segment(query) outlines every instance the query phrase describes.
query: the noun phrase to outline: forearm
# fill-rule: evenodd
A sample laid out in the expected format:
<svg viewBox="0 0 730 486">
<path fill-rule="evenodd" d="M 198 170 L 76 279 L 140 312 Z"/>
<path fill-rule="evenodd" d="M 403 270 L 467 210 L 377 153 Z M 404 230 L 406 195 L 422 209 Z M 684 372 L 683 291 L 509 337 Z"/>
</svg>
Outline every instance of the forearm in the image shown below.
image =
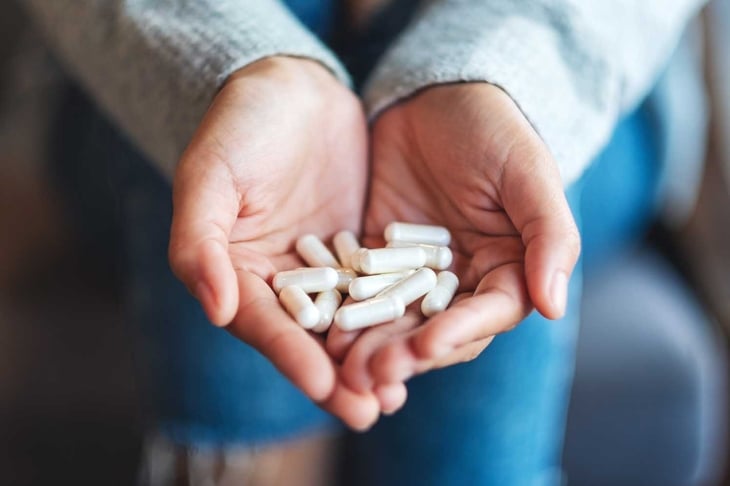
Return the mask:
<svg viewBox="0 0 730 486">
<path fill-rule="evenodd" d="M 320 61 L 346 83 L 347 77 L 338 62 L 326 48 L 300 25 L 277 0 L 142 0 L 133 2 L 121 0 L 21 0 L 42 30 L 51 46 L 67 67 L 107 113 L 166 175 L 171 175 L 176 163 L 216 92 L 232 72 L 259 59 L 276 54 L 306 57 Z"/>
<path fill-rule="evenodd" d="M 595 2 L 576 0 L 545 0 L 523 1 L 499 0 L 442 0 L 430 2 L 384 58 L 366 87 L 366 97 L 371 117 L 398 100 L 432 84 L 471 81 L 490 82 L 503 88 L 519 106 L 558 160 L 565 184 L 576 180 L 589 162 L 605 144 L 619 116 L 633 107 L 647 92 L 678 41 L 685 24 L 704 2 L 700 0 L 667 0 Z"/>
</svg>

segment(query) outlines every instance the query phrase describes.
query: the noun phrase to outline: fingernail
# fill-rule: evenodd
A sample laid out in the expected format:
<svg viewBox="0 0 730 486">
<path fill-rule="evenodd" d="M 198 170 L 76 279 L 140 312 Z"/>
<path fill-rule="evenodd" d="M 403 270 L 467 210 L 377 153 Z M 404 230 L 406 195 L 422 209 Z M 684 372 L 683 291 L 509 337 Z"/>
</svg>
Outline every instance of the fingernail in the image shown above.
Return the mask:
<svg viewBox="0 0 730 486">
<path fill-rule="evenodd" d="M 201 280 L 196 284 L 195 295 L 198 300 L 205 304 L 212 303 L 213 297 L 213 293 L 210 287 L 205 281 Z"/>
<path fill-rule="evenodd" d="M 198 299 L 207 314 L 215 304 L 215 300 L 213 292 L 210 286 L 206 282 L 201 280 L 197 284 L 195 290 L 195 297 Z M 212 317 L 208 314 L 209 319 Z M 214 324 L 218 325 L 217 323 L 213 322 Z"/>
<path fill-rule="evenodd" d="M 551 285 L 550 293 L 553 306 L 559 311 L 559 318 L 564 316 L 567 304 L 567 295 L 568 279 L 566 274 L 562 271 L 557 271 L 553 277 Z"/>
</svg>

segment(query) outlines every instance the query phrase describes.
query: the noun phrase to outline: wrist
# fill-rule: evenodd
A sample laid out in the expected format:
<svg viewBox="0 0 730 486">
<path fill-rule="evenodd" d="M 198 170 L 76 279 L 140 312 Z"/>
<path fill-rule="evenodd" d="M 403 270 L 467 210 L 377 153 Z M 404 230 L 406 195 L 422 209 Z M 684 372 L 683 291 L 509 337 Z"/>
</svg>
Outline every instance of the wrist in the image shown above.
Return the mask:
<svg viewBox="0 0 730 486">
<path fill-rule="evenodd" d="M 315 82 L 324 83 L 340 83 L 333 73 L 326 67 L 314 59 L 281 55 L 276 55 L 260 59 L 239 69 L 231 74 L 225 84 L 233 84 L 240 80 L 248 80 L 260 77 L 270 82 L 275 82 L 287 85 L 296 85 Z"/>
</svg>

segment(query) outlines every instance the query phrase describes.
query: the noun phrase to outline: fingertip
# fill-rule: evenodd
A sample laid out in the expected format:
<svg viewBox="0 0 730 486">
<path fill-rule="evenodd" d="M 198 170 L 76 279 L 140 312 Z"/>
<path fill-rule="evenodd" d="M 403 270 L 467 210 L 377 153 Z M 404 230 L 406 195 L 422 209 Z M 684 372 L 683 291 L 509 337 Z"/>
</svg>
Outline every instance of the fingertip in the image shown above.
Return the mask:
<svg viewBox="0 0 730 486">
<path fill-rule="evenodd" d="M 315 402 L 322 402 L 331 396 L 336 386 L 336 375 L 330 369 L 329 369 L 323 373 L 312 374 L 300 383 L 300 388 L 303 392 L 306 395 Z"/>
<path fill-rule="evenodd" d="M 437 359 L 448 354 L 453 350 L 454 346 L 445 340 L 434 318 L 429 326 L 424 328 L 421 332 L 415 333 L 410 339 L 410 346 L 416 356 L 421 359 Z"/>
<path fill-rule="evenodd" d="M 527 245 L 525 264 L 526 283 L 530 299 L 540 314 L 549 319 L 558 319 L 563 317 L 566 311 L 570 276 L 578 260 L 580 253 L 580 239 L 577 233 L 567 232 L 552 232 L 535 238 Z"/>
<path fill-rule="evenodd" d="M 403 407 L 407 399 L 407 389 L 404 383 L 394 383 L 392 384 L 378 385 L 374 390 L 375 396 L 377 397 L 380 407 L 382 413 L 386 415 L 392 415 Z"/>
<path fill-rule="evenodd" d="M 553 275 L 550 287 L 550 291 L 552 310 L 552 316 L 549 318 L 556 319 L 562 318 L 565 314 L 567 305 L 568 283 L 568 278 L 565 272 L 559 271 Z"/>
<path fill-rule="evenodd" d="M 370 409 L 367 414 L 348 424 L 353 430 L 357 432 L 364 433 L 370 430 L 377 422 L 380 416 L 380 413 L 378 405 L 377 400 L 373 399 Z"/>
<path fill-rule="evenodd" d="M 551 274 L 545 276 L 542 282 L 529 286 L 530 296 L 537 311 L 544 317 L 551 320 L 561 319 L 565 316 L 567 305 L 568 290 L 569 278 L 565 272 L 561 270 L 557 270 Z"/>
<path fill-rule="evenodd" d="M 206 308 L 210 321 L 218 326 L 226 326 L 233 320 L 237 312 L 239 300 L 239 295 L 237 277 L 226 249 L 219 242 L 212 240 L 203 244 L 200 252 L 201 280 L 205 287 L 209 288 L 212 295 L 212 301 L 211 306 Z"/>
<path fill-rule="evenodd" d="M 335 369 L 325 352 L 313 343 L 305 349 L 303 338 L 311 339 L 308 335 L 304 336 L 300 333 L 307 333 L 301 329 L 293 329 L 270 339 L 274 341 L 263 349 L 264 353 L 291 382 L 313 401 L 319 403 L 329 400 L 336 390 L 338 377 Z"/>
<path fill-rule="evenodd" d="M 229 322 L 223 322 L 219 316 L 217 310 L 218 306 L 214 292 L 205 281 L 201 280 L 195 285 L 194 294 L 202 307 L 209 321 L 214 325 L 218 327 L 223 327 Z"/>
<path fill-rule="evenodd" d="M 343 385 L 336 385 L 330 396 L 321 404 L 324 408 L 340 418 L 347 426 L 356 431 L 360 432 L 364 432 L 370 429 L 377 421 L 380 415 L 380 406 L 376 397 L 371 393 L 362 394 L 356 393 Z"/>
<path fill-rule="evenodd" d="M 415 365 L 414 358 L 409 348 L 407 341 L 403 340 L 389 344 L 375 354 L 371 360 L 369 369 L 373 378 L 377 383 L 384 384 L 403 383 L 414 375 L 415 371 Z"/>
</svg>

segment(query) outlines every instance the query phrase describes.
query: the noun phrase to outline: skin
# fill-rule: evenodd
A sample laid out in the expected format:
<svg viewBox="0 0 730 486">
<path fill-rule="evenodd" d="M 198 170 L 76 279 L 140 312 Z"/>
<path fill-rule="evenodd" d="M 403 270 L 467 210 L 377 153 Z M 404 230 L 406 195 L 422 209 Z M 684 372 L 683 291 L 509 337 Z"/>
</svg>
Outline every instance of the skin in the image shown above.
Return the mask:
<svg viewBox="0 0 730 486">
<path fill-rule="evenodd" d="M 580 241 L 553 158 L 515 104 L 500 89 L 480 82 L 434 87 L 388 109 L 373 125 L 370 137 L 372 159 L 367 208 L 363 208 L 367 178 L 367 126 L 357 98 L 317 63 L 301 59 L 274 57 L 251 64 L 231 77 L 218 95 L 179 164 L 174 183 L 174 211 L 169 258 L 174 271 L 200 301 L 210 320 L 260 351 L 306 395 L 354 429 L 365 430 L 383 413 L 394 413 L 406 401 L 405 381 L 415 374 L 475 358 L 495 336 L 516 326 L 534 307 L 549 319 L 560 318 L 565 311 L 567 283 L 580 251 Z M 446 225 L 453 232 L 454 270 L 461 279 L 460 294 L 451 308 L 425 322 L 416 309 L 397 321 L 360 332 L 345 333 L 332 328 L 326 342 L 299 327 L 281 307 L 269 284 L 275 272 L 303 265 L 294 254 L 294 242 L 301 234 L 314 233 L 327 240 L 340 229 L 359 230 L 364 209 L 365 245 L 378 247 L 384 227 L 394 220 Z"/>
<path fill-rule="evenodd" d="M 344 385 L 339 375 L 339 367 L 325 351 L 322 339 L 300 328 L 283 309 L 269 284 L 275 272 L 304 265 L 293 251 L 296 237 L 309 232 L 326 239 L 344 227 L 357 231 L 361 224 L 366 179 L 367 127 L 358 99 L 321 66 L 312 61 L 274 56 L 252 64 L 233 75 L 218 94 L 180 161 L 173 184 L 174 211 L 169 250 L 171 268 L 201 303 L 211 323 L 221 326 L 265 355 L 288 379 L 314 401 L 355 429 L 366 429 L 378 418 L 381 408 L 376 395 L 370 391 L 356 393 Z"/>
<path fill-rule="evenodd" d="M 565 197 L 555 160 L 512 100 L 501 90 L 486 83 L 462 83 L 429 88 L 384 112 L 372 129 L 373 170 L 365 223 L 365 244 L 382 245 L 381 234 L 388 223 L 395 220 L 448 226 L 452 234 L 453 269 L 460 279 L 459 295 L 449 309 L 425 321 L 415 304 L 402 319 L 361 332 L 331 331 L 327 344 L 331 355 L 343 362 L 342 375 L 347 385 L 360 392 L 388 383 L 401 383 L 414 375 L 436 368 L 471 360 L 481 353 L 497 334 L 513 329 L 534 307 L 547 318 L 558 319 L 565 313 L 568 281 L 580 253 L 580 238 Z"/>
</svg>

